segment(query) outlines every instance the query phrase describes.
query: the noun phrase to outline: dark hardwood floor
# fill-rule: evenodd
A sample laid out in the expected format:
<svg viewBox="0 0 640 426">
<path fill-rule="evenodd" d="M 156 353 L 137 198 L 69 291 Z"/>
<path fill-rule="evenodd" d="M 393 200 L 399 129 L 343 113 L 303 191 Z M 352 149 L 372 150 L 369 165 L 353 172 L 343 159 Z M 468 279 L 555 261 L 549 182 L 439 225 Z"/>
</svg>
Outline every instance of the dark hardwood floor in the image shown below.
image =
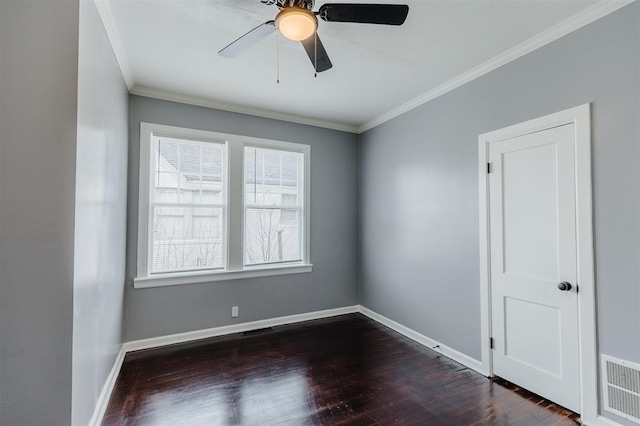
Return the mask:
<svg viewBox="0 0 640 426">
<path fill-rule="evenodd" d="M 359 314 L 353 314 L 333 318 L 276 327 L 270 332 L 238 334 L 127 354 L 102 424 L 109 425 L 349 425 L 574 425 L 580 423 L 577 415 L 510 384 L 493 381 L 414 342 Z"/>
</svg>

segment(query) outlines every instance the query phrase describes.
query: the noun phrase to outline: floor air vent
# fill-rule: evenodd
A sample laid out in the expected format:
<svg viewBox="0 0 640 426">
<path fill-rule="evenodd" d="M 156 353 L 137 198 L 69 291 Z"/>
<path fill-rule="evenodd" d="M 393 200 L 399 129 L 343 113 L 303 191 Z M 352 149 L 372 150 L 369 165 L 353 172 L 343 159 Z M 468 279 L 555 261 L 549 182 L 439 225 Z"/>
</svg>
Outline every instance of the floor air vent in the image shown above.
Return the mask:
<svg viewBox="0 0 640 426">
<path fill-rule="evenodd" d="M 267 328 L 263 328 L 242 332 L 241 335 L 244 336 L 250 336 L 262 334 L 267 333 L 273 331 L 273 327 L 265 327 Z"/>
<path fill-rule="evenodd" d="M 605 405 L 605 410 L 609 411 L 640 424 L 640 365 L 611 357 L 606 355 L 602 355 L 602 366 L 604 387 Z"/>
</svg>

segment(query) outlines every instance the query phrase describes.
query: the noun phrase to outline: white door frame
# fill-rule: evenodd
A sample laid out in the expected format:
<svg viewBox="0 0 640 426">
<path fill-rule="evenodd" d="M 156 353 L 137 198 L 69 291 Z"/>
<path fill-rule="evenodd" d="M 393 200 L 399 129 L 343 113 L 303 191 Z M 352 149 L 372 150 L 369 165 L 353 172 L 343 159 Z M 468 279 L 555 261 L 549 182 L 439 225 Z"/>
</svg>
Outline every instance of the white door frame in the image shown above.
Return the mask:
<svg viewBox="0 0 640 426">
<path fill-rule="evenodd" d="M 481 307 L 482 371 L 489 376 L 493 375 L 492 362 L 492 352 L 490 348 L 491 324 L 490 253 L 489 249 L 490 237 L 487 163 L 490 144 L 515 137 L 524 135 L 567 124 L 574 124 L 575 131 L 576 189 L 577 283 L 579 287 L 578 297 L 580 378 L 580 413 L 584 423 L 593 423 L 598 421 L 598 394 L 594 268 L 592 209 L 591 154 L 591 127 L 590 104 L 576 107 L 484 134 L 479 136 L 479 214 Z"/>
</svg>

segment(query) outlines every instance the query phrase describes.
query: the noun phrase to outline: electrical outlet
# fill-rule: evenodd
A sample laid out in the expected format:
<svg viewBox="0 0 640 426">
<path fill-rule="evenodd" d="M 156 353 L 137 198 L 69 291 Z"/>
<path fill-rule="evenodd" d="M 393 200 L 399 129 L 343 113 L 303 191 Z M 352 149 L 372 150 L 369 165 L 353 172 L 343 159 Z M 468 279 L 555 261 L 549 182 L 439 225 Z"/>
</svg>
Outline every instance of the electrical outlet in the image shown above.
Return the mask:
<svg viewBox="0 0 640 426">
<path fill-rule="evenodd" d="M 232 317 L 238 317 L 239 313 L 239 307 L 237 306 L 233 306 L 232 309 Z"/>
</svg>

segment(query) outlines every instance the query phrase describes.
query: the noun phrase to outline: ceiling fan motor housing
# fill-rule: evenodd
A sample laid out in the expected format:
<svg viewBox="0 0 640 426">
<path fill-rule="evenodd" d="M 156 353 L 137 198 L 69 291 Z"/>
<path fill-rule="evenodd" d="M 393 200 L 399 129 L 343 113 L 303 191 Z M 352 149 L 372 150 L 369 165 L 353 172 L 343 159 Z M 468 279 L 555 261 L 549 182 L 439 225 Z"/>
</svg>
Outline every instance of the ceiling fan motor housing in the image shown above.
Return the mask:
<svg viewBox="0 0 640 426">
<path fill-rule="evenodd" d="M 283 8 L 295 6 L 306 9 L 312 10 L 314 6 L 314 0 L 261 0 L 261 2 L 265 4 L 270 5 L 276 4 L 279 8 Z"/>
</svg>

